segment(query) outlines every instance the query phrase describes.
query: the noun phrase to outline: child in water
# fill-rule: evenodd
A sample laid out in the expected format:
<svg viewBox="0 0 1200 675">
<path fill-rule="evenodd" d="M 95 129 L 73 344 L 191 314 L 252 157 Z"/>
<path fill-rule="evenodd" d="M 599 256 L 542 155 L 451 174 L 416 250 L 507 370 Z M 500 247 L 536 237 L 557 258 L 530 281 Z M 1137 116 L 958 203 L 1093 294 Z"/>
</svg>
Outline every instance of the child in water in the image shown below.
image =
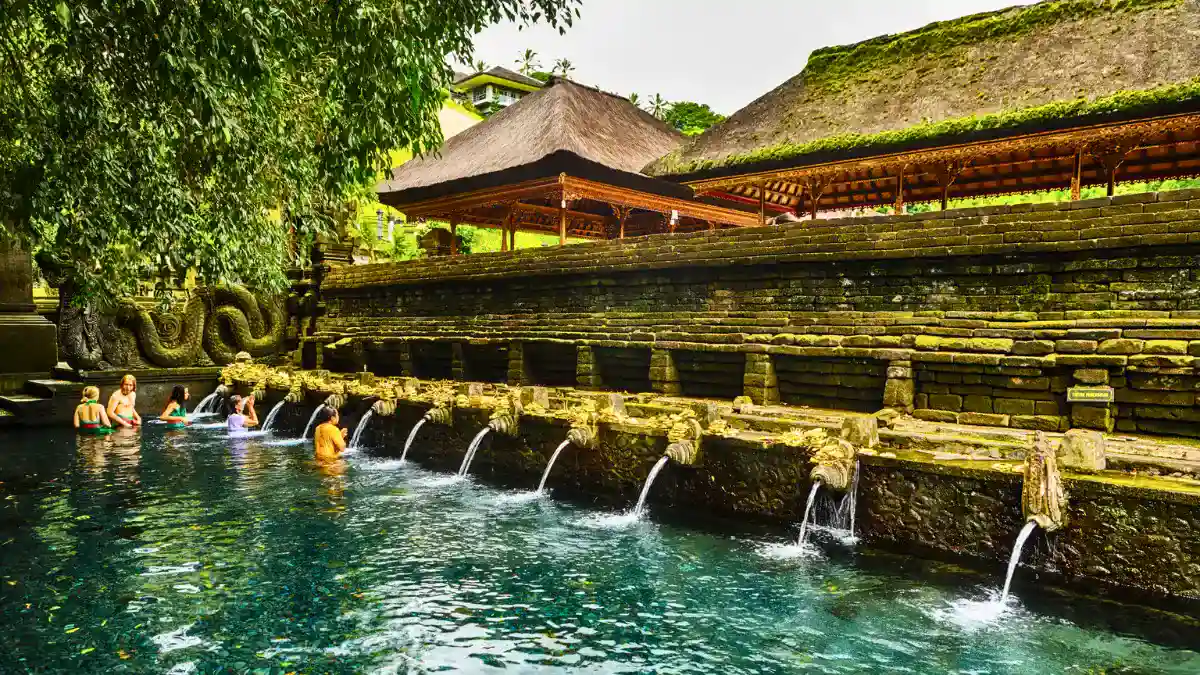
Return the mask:
<svg viewBox="0 0 1200 675">
<path fill-rule="evenodd" d="M 315 454 L 317 460 L 323 462 L 336 461 L 341 453 L 345 451 L 348 429 L 338 428 L 339 416 L 337 409 L 326 406 L 319 414 L 320 423 L 314 433 Z"/>
<path fill-rule="evenodd" d="M 254 397 L 250 396 L 243 398 L 235 395 L 230 399 L 234 406 L 234 411 L 227 417 L 227 430 L 230 432 L 245 432 L 251 427 L 257 426 L 258 420 L 254 408 Z"/>
<path fill-rule="evenodd" d="M 169 423 L 168 429 L 181 429 L 192 424 L 188 418 L 185 403 L 190 397 L 190 393 L 187 388 L 181 385 L 174 386 L 169 399 L 159 419 Z"/>
<path fill-rule="evenodd" d="M 81 432 L 99 435 L 107 434 L 113 431 L 110 420 L 103 406 L 98 403 L 100 392 L 96 386 L 88 386 L 83 389 L 81 403 L 75 410 L 73 423 L 75 428 Z"/>
<path fill-rule="evenodd" d="M 122 377 L 119 390 L 113 392 L 108 402 L 107 411 L 109 417 L 123 427 L 132 427 L 140 425 L 142 421 L 135 408 L 136 404 L 136 393 L 137 385 L 135 377 L 129 373 Z"/>
</svg>

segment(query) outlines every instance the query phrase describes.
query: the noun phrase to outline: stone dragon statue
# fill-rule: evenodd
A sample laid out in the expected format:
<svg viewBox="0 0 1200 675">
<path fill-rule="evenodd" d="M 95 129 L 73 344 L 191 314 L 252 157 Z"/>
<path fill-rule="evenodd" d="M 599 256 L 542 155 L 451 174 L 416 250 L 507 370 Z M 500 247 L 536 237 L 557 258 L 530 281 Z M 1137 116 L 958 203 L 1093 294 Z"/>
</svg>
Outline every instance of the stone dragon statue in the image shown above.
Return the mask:
<svg viewBox="0 0 1200 675">
<path fill-rule="evenodd" d="M 282 298 L 264 298 L 237 284 L 223 284 L 219 286 L 197 288 L 181 306 L 165 312 L 147 309 L 131 299 L 122 299 L 111 312 L 97 313 L 94 308 L 67 306 L 59 308 L 63 356 L 73 368 L 88 369 L 154 367 L 171 368 L 232 363 L 240 351 L 260 358 L 275 353 L 282 345 L 287 322 Z"/>
</svg>

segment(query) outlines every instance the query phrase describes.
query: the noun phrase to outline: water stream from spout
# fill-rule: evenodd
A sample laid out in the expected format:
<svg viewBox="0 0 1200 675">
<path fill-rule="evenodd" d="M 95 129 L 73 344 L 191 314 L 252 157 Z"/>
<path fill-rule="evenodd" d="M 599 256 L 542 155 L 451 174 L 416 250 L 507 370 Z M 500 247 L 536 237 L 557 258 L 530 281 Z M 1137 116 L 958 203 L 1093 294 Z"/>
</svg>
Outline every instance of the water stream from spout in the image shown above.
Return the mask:
<svg viewBox="0 0 1200 675">
<path fill-rule="evenodd" d="M 1018 564 L 1023 547 L 1026 541 L 1033 531 L 1037 526 L 1036 521 L 1030 520 L 1026 524 L 1017 537 L 1009 562 L 1005 581 L 1001 597 L 999 603 L 1002 607 L 1006 603 L 1009 593 L 1011 582 L 1016 568 Z"/>
<path fill-rule="evenodd" d="M 208 409 L 209 404 L 213 402 L 218 396 L 217 392 L 212 392 L 201 400 L 194 412 L 197 414 L 201 414 L 211 412 Z"/>
<path fill-rule="evenodd" d="M 269 431 L 279 412 L 287 401 L 285 400 L 281 400 L 270 410 L 261 428 L 262 431 Z"/>
<path fill-rule="evenodd" d="M 474 457 L 484 437 L 492 430 L 491 427 L 483 427 L 476 435 L 469 444 L 466 454 L 458 472 L 458 476 L 465 477 L 469 470 L 470 464 Z"/>
<path fill-rule="evenodd" d="M 553 453 L 546 466 L 543 473 L 535 494 L 541 494 L 543 491 L 547 480 L 550 474 L 552 468 L 560 453 L 570 444 L 570 440 L 564 440 L 556 449 Z"/>
<path fill-rule="evenodd" d="M 304 431 L 301 437 L 301 440 L 306 439 L 308 435 L 310 429 L 311 431 L 318 413 L 326 406 L 322 405 L 318 405 L 314 410 L 308 421 Z"/>
<path fill-rule="evenodd" d="M 664 454 L 658 461 L 651 470 L 647 477 L 634 510 L 633 515 L 635 519 L 640 517 L 643 511 L 645 503 L 651 487 L 656 477 L 669 460 L 668 456 Z"/>
<path fill-rule="evenodd" d="M 798 547 L 803 548 L 807 530 L 810 513 L 818 491 L 821 486 L 821 481 L 815 481 L 812 486 L 806 505 L 797 544 Z"/>
<path fill-rule="evenodd" d="M 404 464 L 408 452 L 419 430 L 428 420 L 428 414 L 419 420 L 414 426 L 407 437 L 399 462 L 400 464 Z"/>
<path fill-rule="evenodd" d="M 362 434 L 374 413 L 374 410 L 368 410 L 363 416 L 356 427 L 353 433 L 349 444 L 348 449 L 353 450 L 358 448 L 359 442 Z"/>
</svg>

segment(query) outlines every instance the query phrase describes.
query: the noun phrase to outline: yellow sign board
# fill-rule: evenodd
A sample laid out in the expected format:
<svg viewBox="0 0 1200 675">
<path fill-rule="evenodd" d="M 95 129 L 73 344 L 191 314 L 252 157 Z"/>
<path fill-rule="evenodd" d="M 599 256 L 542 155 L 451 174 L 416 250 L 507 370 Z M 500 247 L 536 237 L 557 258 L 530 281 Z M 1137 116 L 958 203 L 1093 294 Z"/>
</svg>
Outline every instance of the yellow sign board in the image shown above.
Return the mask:
<svg viewBox="0 0 1200 675">
<path fill-rule="evenodd" d="M 1104 386 L 1098 386 L 1094 387 L 1072 387 L 1068 389 L 1067 396 L 1067 402 L 1109 403 L 1114 401 L 1114 391 L 1112 387 Z"/>
</svg>

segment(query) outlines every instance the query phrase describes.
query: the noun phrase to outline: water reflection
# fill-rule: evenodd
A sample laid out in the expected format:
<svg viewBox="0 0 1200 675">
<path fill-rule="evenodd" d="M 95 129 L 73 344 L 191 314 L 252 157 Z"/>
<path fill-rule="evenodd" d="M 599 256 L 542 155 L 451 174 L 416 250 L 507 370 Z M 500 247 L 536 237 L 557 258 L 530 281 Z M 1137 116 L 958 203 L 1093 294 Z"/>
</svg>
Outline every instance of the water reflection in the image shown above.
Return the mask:
<svg viewBox="0 0 1200 675">
<path fill-rule="evenodd" d="M 948 673 L 1197 672 L 1200 655 L 1142 640 L 1170 622 L 1180 645 L 1196 645 L 1196 626 L 1154 615 L 1144 627 L 1122 606 L 1082 608 L 1044 592 L 995 623 L 965 626 L 953 614 L 963 602 L 986 599 L 997 582 L 917 561 L 834 547 L 817 556 L 762 555 L 767 544 L 785 539 L 750 536 L 741 522 L 730 536 L 707 534 L 671 523 L 642 521 L 621 529 L 586 528 L 591 511 L 545 499 L 517 502 L 471 480 L 438 484 L 436 473 L 359 456 L 329 464 L 315 463 L 308 446 L 289 448 L 193 428 L 181 435 L 152 428 L 127 437 L 83 438 L 61 434 L 17 435 L 0 469 L 0 619 L 7 628 L 0 672 L 290 672 L 532 671 L 713 673 L 886 672 Z M 1119 615 L 1123 634 L 1096 625 L 1096 617 Z"/>
</svg>

